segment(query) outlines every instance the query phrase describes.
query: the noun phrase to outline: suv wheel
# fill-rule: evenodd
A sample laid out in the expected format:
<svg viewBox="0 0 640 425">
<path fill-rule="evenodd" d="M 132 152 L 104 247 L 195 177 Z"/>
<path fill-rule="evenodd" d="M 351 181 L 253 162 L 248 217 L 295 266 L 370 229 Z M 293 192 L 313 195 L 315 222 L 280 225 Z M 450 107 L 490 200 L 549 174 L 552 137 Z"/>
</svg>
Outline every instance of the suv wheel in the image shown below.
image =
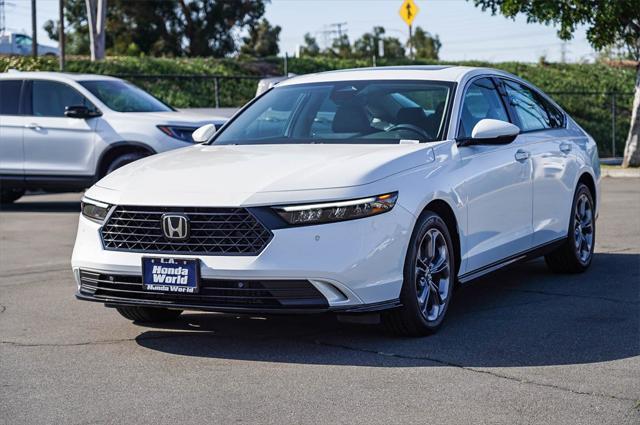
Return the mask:
<svg viewBox="0 0 640 425">
<path fill-rule="evenodd" d="M 109 174 L 119 168 L 123 166 L 147 156 L 146 154 L 137 152 L 138 153 L 129 153 L 121 155 L 115 158 L 109 165 L 106 171 L 105 175 Z"/>
<path fill-rule="evenodd" d="M 593 255 L 595 243 L 595 212 L 593 199 L 590 190 L 583 184 L 579 184 L 575 193 L 572 207 L 567 239 L 563 244 L 554 251 L 545 256 L 546 263 L 551 270 L 558 273 L 579 273 L 584 271 L 590 266 Z"/>
<path fill-rule="evenodd" d="M 399 309 L 388 312 L 383 316 L 383 323 L 394 333 L 406 336 L 423 336 L 436 332 L 442 324 L 453 294 L 453 287 L 455 276 L 455 262 L 453 246 L 447 226 L 440 216 L 428 211 L 420 217 L 413 233 L 405 261 L 404 272 L 404 280 L 400 296 L 400 300 L 403 306 Z"/>
<path fill-rule="evenodd" d="M 173 310 L 164 308 L 142 307 L 117 307 L 116 309 L 124 318 L 137 322 L 163 322 L 176 320 L 182 312 L 182 310 Z"/>
<path fill-rule="evenodd" d="M 0 192 L 0 204 L 7 204 L 12 203 L 17 200 L 25 194 L 25 190 L 21 189 L 2 189 Z"/>
</svg>

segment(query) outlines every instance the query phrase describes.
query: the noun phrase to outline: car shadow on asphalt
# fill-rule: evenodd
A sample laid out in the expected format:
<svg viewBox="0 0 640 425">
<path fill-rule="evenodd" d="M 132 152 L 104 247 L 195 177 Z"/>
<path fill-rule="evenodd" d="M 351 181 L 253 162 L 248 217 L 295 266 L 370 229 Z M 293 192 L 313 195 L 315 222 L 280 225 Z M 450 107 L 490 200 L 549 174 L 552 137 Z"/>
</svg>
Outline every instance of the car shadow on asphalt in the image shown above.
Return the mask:
<svg viewBox="0 0 640 425">
<path fill-rule="evenodd" d="M 596 255 L 590 271 L 579 275 L 557 275 L 550 273 L 541 259 L 521 264 L 485 277 L 457 290 L 445 324 L 437 334 L 423 338 L 402 338 L 385 333 L 379 326 L 339 324 L 332 315 L 257 317 L 185 312 L 180 320 L 168 325 L 146 326 L 136 340 L 139 345 L 148 349 L 184 356 L 263 362 L 384 367 L 424 367 L 444 365 L 471 367 L 506 367 L 560 365 L 603 362 L 640 355 L 640 254 L 609 253 Z"/>
<path fill-rule="evenodd" d="M 28 202 L 19 202 L 11 204 L 6 204 L 0 205 L 0 212 L 7 213 L 69 213 L 80 212 L 80 202 L 76 201 L 58 201 L 50 202 L 30 201 Z"/>
</svg>

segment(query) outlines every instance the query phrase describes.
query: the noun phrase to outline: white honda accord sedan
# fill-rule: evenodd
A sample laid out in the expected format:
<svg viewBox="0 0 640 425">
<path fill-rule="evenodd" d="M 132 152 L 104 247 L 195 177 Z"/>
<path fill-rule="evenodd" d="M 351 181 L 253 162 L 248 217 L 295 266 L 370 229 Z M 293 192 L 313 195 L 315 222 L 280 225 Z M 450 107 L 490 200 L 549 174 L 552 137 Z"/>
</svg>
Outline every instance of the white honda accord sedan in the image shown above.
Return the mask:
<svg viewBox="0 0 640 425">
<path fill-rule="evenodd" d="M 99 302 L 116 309 L 127 319 L 143 322 L 175 319 L 184 309 L 255 314 L 334 312 L 344 314 L 376 313 L 391 330 L 406 335 L 425 335 L 440 328 L 457 286 L 516 262 L 544 255 L 551 271 L 570 273 L 586 271 L 592 261 L 599 200 L 600 169 L 595 141 L 550 98 L 528 82 L 499 70 L 451 66 L 422 66 L 346 70 L 296 77 L 283 82 L 252 101 L 204 143 L 140 160 L 109 174 L 85 193 L 72 262 L 78 299 Z M 202 139 L 212 129 L 202 128 L 193 137 Z"/>
</svg>

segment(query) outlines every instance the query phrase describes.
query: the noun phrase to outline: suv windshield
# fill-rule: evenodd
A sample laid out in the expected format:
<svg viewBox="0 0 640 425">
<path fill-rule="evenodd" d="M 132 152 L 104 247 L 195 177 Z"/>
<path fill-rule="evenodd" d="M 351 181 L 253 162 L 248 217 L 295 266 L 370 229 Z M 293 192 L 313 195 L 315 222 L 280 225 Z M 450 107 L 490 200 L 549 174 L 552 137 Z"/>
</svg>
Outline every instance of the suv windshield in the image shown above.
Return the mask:
<svg viewBox="0 0 640 425">
<path fill-rule="evenodd" d="M 119 112 L 157 112 L 172 111 L 173 109 L 148 93 L 128 82 L 116 80 L 91 80 L 78 82 L 104 103 L 108 107 L 113 110 Z"/>
<path fill-rule="evenodd" d="M 341 81 L 276 87 L 258 99 L 229 124 L 214 140 L 213 144 L 287 144 L 318 143 L 351 144 L 397 143 L 401 140 L 408 139 L 423 142 L 441 140 L 443 132 L 454 83 L 430 81 Z"/>
</svg>

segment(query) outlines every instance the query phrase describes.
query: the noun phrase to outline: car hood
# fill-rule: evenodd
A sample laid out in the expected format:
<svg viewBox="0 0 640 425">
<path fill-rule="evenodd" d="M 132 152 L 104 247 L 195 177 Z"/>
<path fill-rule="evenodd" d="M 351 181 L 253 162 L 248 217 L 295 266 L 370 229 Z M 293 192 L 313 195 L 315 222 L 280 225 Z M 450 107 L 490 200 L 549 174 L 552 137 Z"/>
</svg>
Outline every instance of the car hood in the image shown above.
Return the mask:
<svg viewBox="0 0 640 425">
<path fill-rule="evenodd" d="M 291 145 L 256 145 L 194 146 L 149 157 L 115 171 L 98 182 L 96 186 L 118 192 L 118 203 L 156 204 L 169 200 L 189 206 L 194 198 L 196 203 L 202 203 L 202 199 L 216 199 L 217 204 L 241 204 L 256 193 L 326 189 L 365 185 L 411 168 L 421 166 L 434 160 L 433 144 L 397 145 L 341 145 L 315 144 Z"/>
</svg>

